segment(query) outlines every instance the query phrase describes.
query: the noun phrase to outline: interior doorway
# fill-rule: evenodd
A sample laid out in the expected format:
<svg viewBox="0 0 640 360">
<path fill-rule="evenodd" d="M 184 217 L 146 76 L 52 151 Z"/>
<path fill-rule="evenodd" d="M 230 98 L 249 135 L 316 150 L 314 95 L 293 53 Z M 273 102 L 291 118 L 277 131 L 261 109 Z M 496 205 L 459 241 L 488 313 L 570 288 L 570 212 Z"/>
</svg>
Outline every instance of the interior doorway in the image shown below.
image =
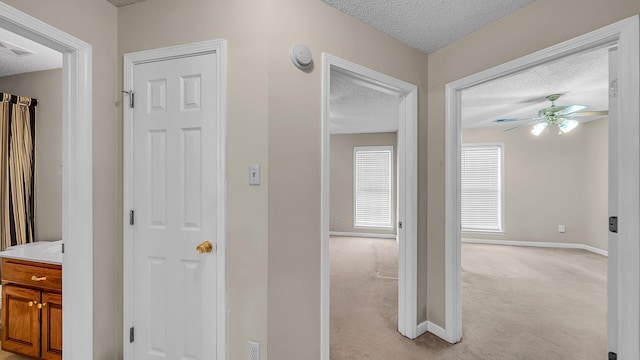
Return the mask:
<svg viewBox="0 0 640 360">
<path fill-rule="evenodd" d="M 638 195 L 640 177 L 637 148 L 639 143 L 638 120 L 639 52 L 638 15 L 552 47 L 451 83 L 446 86 L 447 106 L 447 134 L 446 181 L 449 186 L 446 193 L 446 340 L 453 343 L 462 339 L 461 284 L 460 177 L 461 92 L 466 89 L 514 74 L 541 64 L 552 62 L 565 57 L 604 47 L 615 48 L 617 55 L 612 57 L 612 72 L 609 79 L 610 97 L 609 154 L 609 215 L 621 219 L 609 244 L 608 296 L 609 300 L 608 325 L 608 351 L 619 354 L 621 358 L 637 358 L 640 354 L 638 342 L 638 294 L 640 271 L 638 264 L 640 249 L 636 240 L 640 233 L 637 220 L 640 216 L 640 199 Z M 625 225 L 620 226 L 624 217 Z"/>
<path fill-rule="evenodd" d="M 330 107 L 332 76 L 341 77 L 356 85 L 396 98 L 396 104 L 391 116 L 397 120 L 397 179 L 396 177 L 397 190 L 395 194 L 397 209 L 391 218 L 397 230 L 398 248 L 398 304 L 397 329 L 403 335 L 412 339 L 417 336 L 417 230 L 417 90 L 416 86 L 327 54 L 323 54 L 323 82 L 322 105 L 323 114 L 322 167 L 322 197 L 321 278 L 321 358 L 329 360 L 330 338 L 330 231 L 331 217 L 330 213 L 331 151 L 331 132 L 340 132 L 339 128 L 347 123 L 338 124 L 330 122 L 332 108 Z M 369 129 L 365 132 L 377 132 L 374 128 L 366 123 L 359 125 Z M 351 118 L 347 122 L 358 122 Z"/>
<path fill-rule="evenodd" d="M 479 340 L 500 345 L 486 348 L 485 353 L 488 358 L 510 358 L 535 354 L 541 358 L 574 358 L 600 360 L 607 352 L 607 245 L 608 167 L 609 49 L 605 47 L 566 57 L 462 91 L 461 236 L 463 343 L 467 345 Z M 558 97 L 553 108 L 546 97 Z M 547 110 L 551 119 L 539 116 Z"/>
<path fill-rule="evenodd" d="M 92 146 L 92 76 L 91 63 L 92 51 L 90 45 L 12 7 L 0 2 L 0 27 L 59 52 L 63 54 L 62 155 L 62 238 L 65 244 L 64 265 L 62 269 L 63 285 L 63 307 L 74 311 L 63 311 L 63 345 L 65 358 L 80 359 L 93 357 L 93 273 L 92 269 L 93 239 Z"/>
</svg>

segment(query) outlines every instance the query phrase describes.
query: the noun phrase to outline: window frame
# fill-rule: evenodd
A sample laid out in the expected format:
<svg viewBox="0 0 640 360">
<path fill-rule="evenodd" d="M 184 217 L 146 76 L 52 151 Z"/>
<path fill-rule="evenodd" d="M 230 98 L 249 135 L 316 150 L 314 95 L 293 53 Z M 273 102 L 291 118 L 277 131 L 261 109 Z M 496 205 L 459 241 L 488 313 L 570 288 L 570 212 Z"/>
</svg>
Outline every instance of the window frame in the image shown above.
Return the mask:
<svg viewBox="0 0 640 360">
<path fill-rule="evenodd" d="M 460 219 L 460 229 L 461 233 L 478 234 L 505 234 L 506 230 L 505 193 L 505 147 L 504 142 L 485 142 L 481 143 L 462 143 L 460 151 L 460 213 L 459 217 Z M 498 147 L 500 150 L 500 169 L 499 173 L 500 183 L 500 202 L 499 200 L 500 209 L 499 213 L 500 219 L 500 230 L 470 229 L 464 229 L 462 221 L 462 175 L 463 171 L 462 151 L 464 147 Z"/>
<path fill-rule="evenodd" d="M 395 158 L 394 146 L 390 145 L 381 145 L 377 146 L 354 146 L 353 155 L 353 225 L 354 229 L 386 230 L 395 230 L 395 218 L 394 203 L 395 199 L 394 188 L 394 173 L 395 175 L 394 166 L 394 156 Z M 366 152 L 367 151 L 390 151 L 391 155 L 390 157 L 389 176 L 390 180 L 389 201 L 390 221 L 389 225 L 359 225 L 357 221 L 357 186 L 358 182 L 357 167 L 357 152 Z"/>
</svg>

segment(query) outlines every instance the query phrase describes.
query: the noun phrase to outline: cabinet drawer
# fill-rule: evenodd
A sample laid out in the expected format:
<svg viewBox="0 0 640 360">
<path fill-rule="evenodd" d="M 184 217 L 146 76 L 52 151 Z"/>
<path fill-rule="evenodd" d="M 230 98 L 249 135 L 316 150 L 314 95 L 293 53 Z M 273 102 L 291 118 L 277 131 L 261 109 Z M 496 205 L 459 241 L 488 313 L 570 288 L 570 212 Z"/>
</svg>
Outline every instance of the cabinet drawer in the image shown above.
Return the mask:
<svg viewBox="0 0 640 360">
<path fill-rule="evenodd" d="M 2 259 L 2 267 L 1 274 L 3 283 L 8 282 L 46 290 L 62 291 L 62 280 L 61 265 L 56 265 L 39 263 L 9 259 Z"/>
</svg>

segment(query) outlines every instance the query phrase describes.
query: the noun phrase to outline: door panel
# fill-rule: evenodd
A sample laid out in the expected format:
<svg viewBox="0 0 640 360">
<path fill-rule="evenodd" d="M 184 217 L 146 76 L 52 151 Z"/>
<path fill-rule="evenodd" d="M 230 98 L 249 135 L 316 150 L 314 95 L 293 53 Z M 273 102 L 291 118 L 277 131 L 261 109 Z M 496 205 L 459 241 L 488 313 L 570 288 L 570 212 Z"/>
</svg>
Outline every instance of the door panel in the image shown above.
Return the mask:
<svg viewBox="0 0 640 360">
<path fill-rule="evenodd" d="M 138 103 L 134 109 L 134 210 L 139 223 L 134 224 L 134 318 L 135 334 L 134 351 L 136 359 L 216 359 L 216 266 L 215 239 L 217 215 L 216 210 L 217 118 L 215 56 L 208 54 L 136 65 L 134 71 L 134 89 Z M 210 241 L 215 249 L 211 252 L 198 253 L 195 248 L 204 241 Z"/>
<path fill-rule="evenodd" d="M 42 349 L 42 359 L 57 360 L 62 359 L 62 296 L 59 294 L 44 292 L 42 294 L 42 339 L 41 343 Z"/>
<path fill-rule="evenodd" d="M 34 357 L 39 357 L 40 353 L 40 311 L 36 306 L 40 301 L 40 291 L 5 284 L 2 288 L 3 299 L 2 304 L 2 315 L 5 320 L 6 327 L 2 329 L 2 349 L 23 354 Z"/>
</svg>

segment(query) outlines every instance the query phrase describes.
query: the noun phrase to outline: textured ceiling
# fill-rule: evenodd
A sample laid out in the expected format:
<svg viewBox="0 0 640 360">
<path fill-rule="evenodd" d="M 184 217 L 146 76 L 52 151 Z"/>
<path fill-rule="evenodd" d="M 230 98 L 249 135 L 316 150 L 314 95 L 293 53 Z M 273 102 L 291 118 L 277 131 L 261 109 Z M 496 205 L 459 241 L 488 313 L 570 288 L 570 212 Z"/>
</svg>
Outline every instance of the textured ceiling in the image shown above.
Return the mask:
<svg viewBox="0 0 640 360">
<path fill-rule="evenodd" d="M 399 97 L 376 88 L 372 85 L 335 71 L 331 71 L 329 117 L 330 133 L 337 134 L 371 133 L 384 132 L 395 132 L 398 128 L 398 115 Z"/>
<path fill-rule="evenodd" d="M 587 110 L 608 110 L 608 49 L 600 49 L 590 52 L 571 56 L 506 77 L 473 87 L 462 92 L 462 124 L 464 128 L 479 127 L 512 127 L 526 122 L 517 122 L 497 124 L 492 121 L 499 118 L 529 118 L 536 117 L 539 109 L 550 106 L 550 102 L 545 99 L 547 95 L 558 93 L 563 95 L 555 104 L 560 105 L 570 105 L 575 104 L 588 106 Z M 330 87 L 330 133 L 335 134 L 390 132 L 397 131 L 399 98 L 339 72 L 332 71 Z M 580 118 L 581 122 L 593 120 L 599 117 Z"/>
<path fill-rule="evenodd" d="M 135 3 L 145 1 L 143 0 L 106 0 L 109 2 L 114 5 L 118 7 L 127 5 Z"/>
<path fill-rule="evenodd" d="M 62 54 L 56 51 L 8 31 L 0 28 L 0 76 L 6 76 L 29 72 L 47 70 L 51 69 L 62 68 Z M 22 55 L 16 56 L 16 52 Z"/>
<path fill-rule="evenodd" d="M 426 53 L 430 53 L 534 1 L 534 0 L 390 0 L 321 0 L 329 5 L 364 22 L 385 33 L 401 41 Z"/>
<path fill-rule="evenodd" d="M 563 94 L 561 98 L 556 101 L 556 105 L 571 105 L 575 104 L 588 106 L 586 110 L 608 110 L 608 49 L 601 49 L 590 52 L 564 58 L 552 63 L 541 65 L 525 71 L 462 91 L 462 123 L 464 127 L 513 126 L 524 123 L 520 122 L 503 124 L 496 124 L 492 121 L 499 118 L 529 118 L 536 117 L 539 109 L 550 106 L 550 102 L 544 98 L 548 95 L 556 93 Z M 584 121 L 592 120 L 596 118 L 580 118 Z"/>
</svg>

